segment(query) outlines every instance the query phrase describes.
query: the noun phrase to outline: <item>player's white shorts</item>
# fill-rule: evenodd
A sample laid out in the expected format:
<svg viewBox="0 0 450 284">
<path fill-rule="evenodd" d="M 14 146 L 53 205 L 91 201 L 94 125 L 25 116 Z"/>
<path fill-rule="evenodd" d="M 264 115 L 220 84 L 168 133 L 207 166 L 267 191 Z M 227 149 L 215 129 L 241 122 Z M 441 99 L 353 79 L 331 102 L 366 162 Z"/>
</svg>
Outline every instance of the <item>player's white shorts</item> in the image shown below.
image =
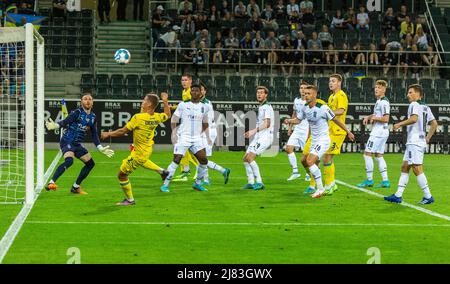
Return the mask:
<svg viewBox="0 0 450 284">
<path fill-rule="evenodd" d="M 406 148 L 406 149 L 403 160 L 408 162 L 408 165 L 422 165 L 426 147 L 416 145 L 408 144 L 407 143 Z"/>
<path fill-rule="evenodd" d="M 302 149 L 304 149 L 306 142 L 308 138 L 308 132 L 306 131 L 307 132 L 297 131 L 295 129 L 289 138 L 286 145 L 294 146 L 295 147 L 299 147 Z"/>
<path fill-rule="evenodd" d="M 205 134 L 203 137 L 204 139 L 204 144 L 206 148 L 206 153 L 207 157 L 213 156 L 212 155 L 212 151 L 215 141 L 217 138 L 217 130 L 213 128 L 211 129 L 209 129 L 209 136 L 211 140 L 212 145 L 209 145 Z"/>
<path fill-rule="evenodd" d="M 318 157 L 320 161 L 322 157 L 328 150 L 330 148 L 331 140 L 329 136 L 325 136 L 315 140 L 317 139 L 312 139 L 309 153 L 318 156 Z"/>
<path fill-rule="evenodd" d="M 384 154 L 386 141 L 387 141 L 388 137 L 380 137 L 370 136 L 366 144 L 365 151 L 367 152 L 380 154 Z"/>
<path fill-rule="evenodd" d="M 187 141 L 180 138 L 179 138 L 178 142 L 174 145 L 174 154 L 178 155 L 182 155 L 184 156 L 187 150 L 188 152 L 188 149 L 191 153 L 195 154 L 199 151 L 206 148 L 205 142 L 203 138 L 200 138 L 195 140 Z"/>
<path fill-rule="evenodd" d="M 272 140 L 267 138 L 260 137 L 258 138 L 254 138 L 247 149 L 246 153 L 255 153 L 256 155 L 260 155 L 267 149 L 271 147 L 273 141 Z"/>
</svg>

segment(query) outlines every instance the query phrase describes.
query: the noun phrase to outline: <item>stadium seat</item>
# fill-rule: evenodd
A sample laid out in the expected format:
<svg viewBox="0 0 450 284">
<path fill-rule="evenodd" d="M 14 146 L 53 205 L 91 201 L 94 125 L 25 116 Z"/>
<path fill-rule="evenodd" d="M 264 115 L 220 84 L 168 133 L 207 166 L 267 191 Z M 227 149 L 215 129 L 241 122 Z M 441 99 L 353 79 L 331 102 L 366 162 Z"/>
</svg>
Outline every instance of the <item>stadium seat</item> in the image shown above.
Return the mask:
<svg viewBox="0 0 450 284">
<path fill-rule="evenodd" d="M 111 88 L 111 92 L 110 96 L 113 98 L 122 98 L 126 97 L 127 93 L 123 87 L 119 86 L 114 86 Z"/>
<path fill-rule="evenodd" d="M 348 78 L 345 83 L 345 85 L 348 89 L 352 89 L 359 88 L 360 83 L 359 79 L 355 78 Z"/>
<path fill-rule="evenodd" d="M 109 88 L 107 87 L 101 86 L 103 87 L 97 87 L 95 93 L 95 97 L 102 98 L 107 98 L 109 95 Z"/>
<path fill-rule="evenodd" d="M 146 93 L 150 91 L 156 91 L 156 90 L 153 77 L 152 75 L 144 74 L 146 75 L 141 75 L 140 80 L 140 84 L 142 87 L 143 93 Z"/>
<path fill-rule="evenodd" d="M 439 78 L 434 80 L 434 85 L 435 89 L 440 90 L 446 90 L 448 85 L 446 79 L 441 79 Z"/>
<path fill-rule="evenodd" d="M 168 86 L 168 76 L 166 75 L 156 75 L 155 78 L 155 83 L 157 88 L 161 87 L 165 86 L 164 87 Z"/>
<path fill-rule="evenodd" d="M 78 47 L 78 39 L 77 37 L 69 36 L 66 39 L 66 46 Z"/>
<path fill-rule="evenodd" d="M 297 77 L 293 76 L 295 77 L 288 77 L 287 82 L 287 86 L 288 84 L 289 89 L 294 88 L 298 91 L 300 84 L 303 80 L 302 78 Z"/>
<path fill-rule="evenodd" d="M 366 77 L 361 80 L 362 89 L 365 90 L 372 90 L 374 87 L 374 79 L 372 78 Z"/>
<path fill-rule="evenodd" d="M 125 86 L 124 82 L 124 78 L 122 74 L 113 74 L 112 76 L 111 74 L 110 83 L 112 88 L 119 88 L 117 87 L 123 88 Z"/>
<path fill-rule="evenodd" d="M 52 55 L 50 58 L 50 68 L 55 69 L 62 69 L 62 59 L 61 55 Z"/>
<path fill-rule="evenodd" d="M 252 75 L 248 76 L 245 76 L 243 79 L 243 84 L 244 88 L 253 88 L 256 86 L 257 78 L 255 76 L 251 76 Z"/>
<path fill-rule="evenodd" d="M 83 60 L 79 60 L 79 68 L 82 69 L 90 69 L 92 66 L 92 59 L 86 60 L 84 57 Z"/>
<path fill-rule="evenodd" d="M 217 75 L 219 76 L 215 76 L 214 79 L 215 84 L 214 85 L 219 89 L 228 87 L 227 86 L 227 77 L 224 75 Z"/>
<path fill-rule="evenodd" d="M 80 85 L 82 88 L 86 88 L 91 89 L 94 87 L 94 78 L 93 74 L 86 74 L 86 73 L 81 75 L 81 80 Z"/>
<path fill-rule="evenodd" d="M 276 75 L 273 79 L 273 84 L 276 89 L 280 89 L 283 88 L 283 90 L 286 86 L 286 81 L 285 77 L 277 76 Z"/>
<path fill-rule="evenodd" d="M 393 78 L 389 80 L 389 87 L 390 85 L 393 89 L 404 88 L 405 86 L 405 80 L 401 78 Z"/>
<path fill-rule="evenodd" d="M 209 88 L 213 86 L 213 79 L 211 75 L 203 75 L 199 77 L 199 80 L 203 83 Z"/>
<path fill-rule="evenodd" d="M 140 86 L 139 77 L 138 75 L 132 74 L 128 74 L 126 77 L 125 81 L 127 88 L 132 88 L 136 87 L 136 88 Z"/>
<path fill-rule="evenodd" d="M 99 87 L 109 87 L 109 78 L 107 74 L 98 74 L 96 77 L 96 86 Z"/>
<path fill-rule="evenodd" d="M 405 86 L 407 87 L 413 84 L 418 84 L 418 80 L 417 79 L 409 78 L 405 80 Z"/>
<path fill-rule="evenodd" d="M 242 86 L 242 78 L 239 76 L 230 76 L 229 79 L 229 84 L 231 88 L 235 87 L 239 87 Z"/>
<path fill-rule="evenodd" d="M 329 87 L 328 89 L 329 82 L 329 78 L 327 77 L 319 77 L 317 80 L 317 84 L 319 88 L 319 89 L 323 89 L 326 88 L 328 91 Z"/>
<path fill-rule="evenodd" d="M 177 86 L 181 86 L 181 77 L 183 76 L 176 74 L 172 74 L 174 75 L 170 75 L 170 86 L 174 87 Z"/>
<path fill-rule="evenodd" d="M 138 87 L 127 87 L 126 90 L 126 97 L 130 99 L 138 99 L 143 97 L 142 89 Z"/>
<path fill-rule="evenodd" d="M 266 87 L 269 88 L 272 86 L 271 79 L 271 77 L 269 76 L 260 76 L 258 79 L 258 85 L 261 85 Z"/>
<path fill-rule="evenodd" d="M 64 63 L 65 69 L 72 70 L 76 69 L 78 67 L 77 64 L 77 58 L 74 56 L 70 55 L 66 55 L 65 58 L 65 65 Z"/>
</svg>

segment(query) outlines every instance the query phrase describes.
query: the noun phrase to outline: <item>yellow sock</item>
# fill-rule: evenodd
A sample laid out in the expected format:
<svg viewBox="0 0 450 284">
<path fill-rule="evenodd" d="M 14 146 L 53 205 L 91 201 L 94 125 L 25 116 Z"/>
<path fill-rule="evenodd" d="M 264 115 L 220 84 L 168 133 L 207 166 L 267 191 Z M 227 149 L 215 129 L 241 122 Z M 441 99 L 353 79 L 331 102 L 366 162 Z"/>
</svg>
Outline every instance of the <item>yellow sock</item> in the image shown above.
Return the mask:
<svg viewBox="0 0 450 284">
<path fill-rule="evenodd" d="M 147 160 L 143 165 L 144 168 L 158 172 L 161 170 L 161 167 L 160 167 L 156 164 L 150 160 Z"/>
<path fill-rule="evenodd" d="M 188 152 L 186 152 L 185 156 L 181 159 L 180 164 L 180 168 L 183 172 L 184 170 L 188 165 L 189 167 L 189 159 L 190 153 Z"/>
<path fill-rule="evenodd" d="M 311 187 L 315 188 L 316 186 L 316 182 L 313 175 L 310 172 L 308 167 L 306 170 L 307 173 L 310 177 L 310 187 Z"/>
<path fill-rule="evenodd" d="M 328 164 L 324 164 L 325 185 L 326 186 L 331 186 L 335 179 L 335 167 L 333 162 L 332 162 Z"/>
<path fill-rule="evenodd" d="M 128 179 L 125 181 L 120 181 L 120 185 L 125 195 L 128 200 L 132 200 L 134 199 L 133 197 L 132 188 L 131 184 Z"/>
<path fill-rule="evenodd" d="M 199 164 L 198 159 L 193 155 L 191 153 L 189 156 L 189 160 L 196 168 Z"/>
</svg>

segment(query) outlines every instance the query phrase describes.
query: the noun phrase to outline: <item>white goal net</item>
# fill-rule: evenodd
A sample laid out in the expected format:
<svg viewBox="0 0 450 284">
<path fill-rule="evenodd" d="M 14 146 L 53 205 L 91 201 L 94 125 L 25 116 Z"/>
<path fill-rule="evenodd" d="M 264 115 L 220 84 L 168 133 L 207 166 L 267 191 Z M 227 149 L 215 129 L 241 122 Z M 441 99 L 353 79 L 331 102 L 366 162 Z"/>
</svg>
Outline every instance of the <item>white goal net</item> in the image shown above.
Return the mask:
<svg viewBox="0 0 450 284">
<path fill-rule="evenodd" d="M 43 185 L 43 96 L 44 88 L 43 39 L 34 29 L 32 25 L 26 25 L 26 27 L 18 28 L 0 28 L 0 203 L 6 204 L 13 203 L 29 203 L 33 201 L 36 187 Z"/>
</svg>

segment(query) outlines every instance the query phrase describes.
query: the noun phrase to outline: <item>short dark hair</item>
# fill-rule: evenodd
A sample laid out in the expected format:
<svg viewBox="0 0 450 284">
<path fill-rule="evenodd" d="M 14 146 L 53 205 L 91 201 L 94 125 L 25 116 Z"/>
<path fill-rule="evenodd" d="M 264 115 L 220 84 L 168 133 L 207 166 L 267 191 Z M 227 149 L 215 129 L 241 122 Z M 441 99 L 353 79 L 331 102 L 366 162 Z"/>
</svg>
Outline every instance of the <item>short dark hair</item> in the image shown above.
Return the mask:
<svg viewBox="0 0 450 284">
<path fill-rule="evenodd" d="M 306 85 L 307 86 L 311 84 L 307 82 L 303 80 L 303 81 L 300 82 L 299 87 L 303 86 L 301 85 Z"/>
<path fill-rule="evenodd" d="M 318 87 L 314 85 L 309 85 L 305 88 L 308 89 L 314 90 L 317 94 L 318 90 Z"/>
<path fill-rule="evenodd" d="M 189 74 L 186 73 L 182 75 L 182 77 L 186 77 L 192 80 L 192 76 Z"/>
<path fill-rule="evenodd" d="M 195 88 L 199 88 L 200 89 L 201 88 L 200 84 L 194 83 L 196 84 L 193 84 L 191 85 L 191 89 Z"/>
<path fill-rule="evenodd" d="M 204 82 L 200 82 L 199 84 L 201 88 L 202 86 L 207 92 L 208 88 Z"/>
<path fill-rule="evenodd" d="M 413 84 L 409 86 L 408 87 L 408 92 L 411 88 L 412 89 L 416 92 L 419 92 L 421 98 L 423 95 L 423 88 L 418 84 Z"/>
<path fill-rule="evenodd" d="M 81 99 L 80 97 L 81 100 L 84 96 L 89 95 L 93 98 L 93 94 L 91 90 L 84 90 L 81 95 Z"/>
</svg>

